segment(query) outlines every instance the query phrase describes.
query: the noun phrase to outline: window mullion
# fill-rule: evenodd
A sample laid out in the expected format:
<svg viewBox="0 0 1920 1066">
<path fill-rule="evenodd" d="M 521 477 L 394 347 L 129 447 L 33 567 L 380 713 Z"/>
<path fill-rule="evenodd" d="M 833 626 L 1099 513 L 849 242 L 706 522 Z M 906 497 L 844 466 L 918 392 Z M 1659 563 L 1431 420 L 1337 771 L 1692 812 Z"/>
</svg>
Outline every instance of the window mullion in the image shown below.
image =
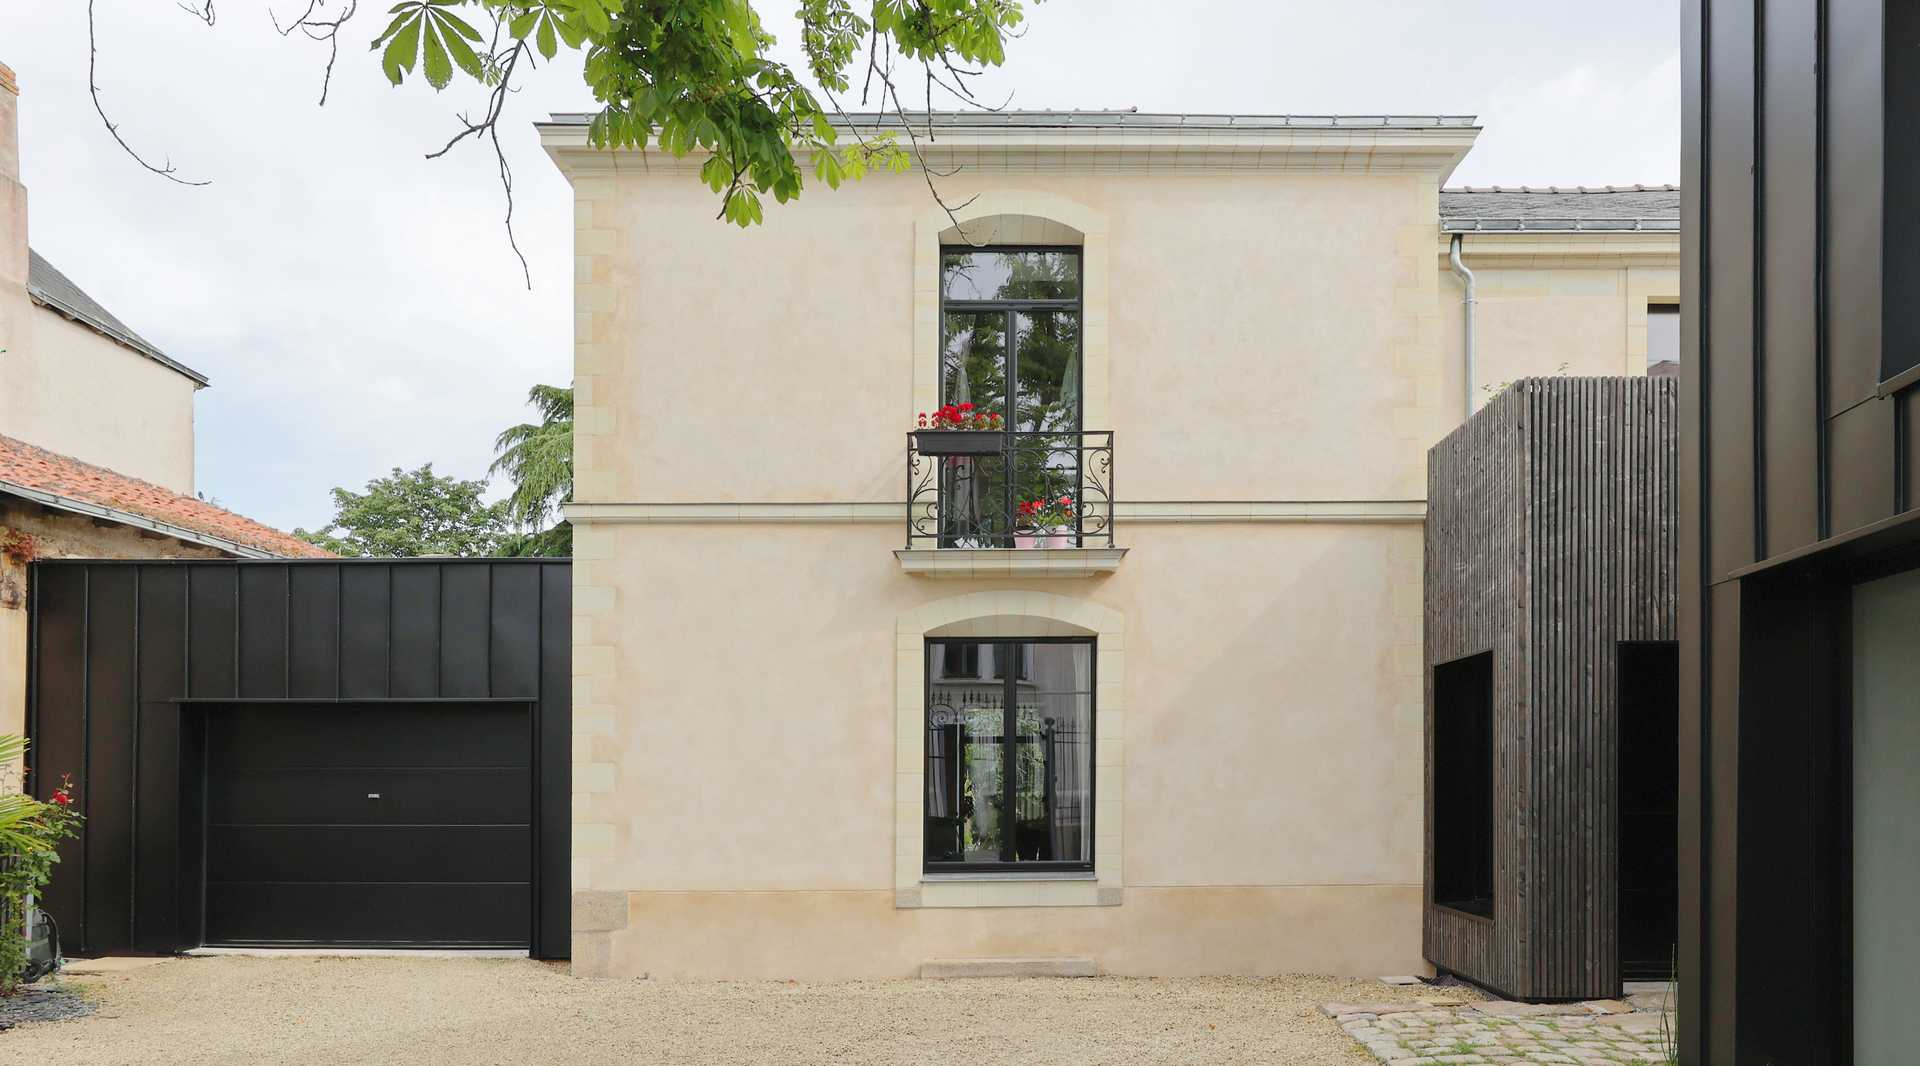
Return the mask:
<svg viewBox="0 0 1920 1066">
<path fill-rule="evenodd" d="M 1004 671 L 1003 690 L 1003 782 L 1001 820 L 1002 830 L 1001 861 L 1006 863 L 1016 862 L 1015 773 L 1017 743 L 1016 670 L 1009 668 Z M 996 645 L 996 656 L 999 662 L 1009 662 L 1009 658 L 1002 652 L 1010 652 L 1018 645 L 1010 644 Z"/>
</svg>

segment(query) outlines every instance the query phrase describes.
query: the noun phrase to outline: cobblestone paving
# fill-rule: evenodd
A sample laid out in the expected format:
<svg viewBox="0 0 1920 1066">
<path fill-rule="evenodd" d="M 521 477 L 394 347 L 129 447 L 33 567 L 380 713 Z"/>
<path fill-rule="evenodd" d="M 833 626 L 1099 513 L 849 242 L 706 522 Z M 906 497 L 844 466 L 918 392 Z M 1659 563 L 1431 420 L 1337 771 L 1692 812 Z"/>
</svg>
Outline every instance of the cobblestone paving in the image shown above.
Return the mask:
<svg viewBox="0 0 1920 1066">
<path fill-rule="evenodd" d="M 1493 1000 L 1452 1006 L 1382 1003 L 1333 1003 L 1321 1008 L 1351 1036 L 1388 1066 L 1528 1064 L 1547 1063 L 1583 1066 L 1665 1066 L 1672 1061 L 1666 1050 L 1672 1019 L 1666 994 L 1646 992 L 1615 1000 L 1567 1004 L 1539 1005 Z"/>
</svg>

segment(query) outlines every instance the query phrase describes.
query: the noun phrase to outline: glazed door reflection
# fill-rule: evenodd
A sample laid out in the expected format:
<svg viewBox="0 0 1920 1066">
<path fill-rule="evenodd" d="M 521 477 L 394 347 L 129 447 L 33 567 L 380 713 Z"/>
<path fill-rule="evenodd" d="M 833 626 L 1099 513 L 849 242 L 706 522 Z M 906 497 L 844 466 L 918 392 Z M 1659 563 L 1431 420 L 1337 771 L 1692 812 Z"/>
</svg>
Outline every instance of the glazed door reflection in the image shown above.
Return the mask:
<svg viewBox="0 0 1920 1066">
<path fill-rule="evenodd" d="M 1857 585 L 1853 596 L 1852 819 L 1852 967 L 1854 1062 L 1864 1064 L 1908 1062 L 1920 1042 L 1920 1014 L 1910 1001 L 1920 952 L 1920 654 L 1920 570 Z"/>
</svg>

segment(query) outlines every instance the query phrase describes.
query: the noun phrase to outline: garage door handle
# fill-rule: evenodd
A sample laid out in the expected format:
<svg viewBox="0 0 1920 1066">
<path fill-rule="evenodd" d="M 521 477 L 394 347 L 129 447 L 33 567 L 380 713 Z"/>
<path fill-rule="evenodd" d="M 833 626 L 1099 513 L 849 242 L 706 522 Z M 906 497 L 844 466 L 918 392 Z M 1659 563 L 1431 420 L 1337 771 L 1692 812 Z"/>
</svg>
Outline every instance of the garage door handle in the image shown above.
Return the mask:
<svg viewBox="0 0 1920 1066">
<path fill-rule="evenodd" d="M 367 798 L 371 800 L 376 800 L 381 798 L 379 793 L 368 793 Z"/>
</svg>

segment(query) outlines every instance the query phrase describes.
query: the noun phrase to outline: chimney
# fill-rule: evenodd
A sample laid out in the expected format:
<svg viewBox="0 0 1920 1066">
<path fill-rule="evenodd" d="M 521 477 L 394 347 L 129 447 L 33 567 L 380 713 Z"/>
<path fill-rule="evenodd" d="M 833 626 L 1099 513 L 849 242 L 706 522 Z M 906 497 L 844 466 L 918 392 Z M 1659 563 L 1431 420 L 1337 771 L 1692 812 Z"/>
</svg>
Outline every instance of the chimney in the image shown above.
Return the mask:
<svg viewBox="0 0 1920 1066">
<path fill-rule="evenodd" d="M 18 88 L 14 71 L 0 62 L 0 182 L 18 183 L 20 177 L 17 115 L 18 109 Z"/>
<path fill-rule="evenodd" d="M 18 122 L 18 89 L 14 71 L 0 62 L 0 300 L 4 300 L 12 289 L 25 289 L 28 268 L 27 191 L 20 181 Z M 7 347 L 7 341 L 21 339 L 0 336 L 0 348 Z M 13 332 L 0 320 L 0 333 Z"/>
</svg>

